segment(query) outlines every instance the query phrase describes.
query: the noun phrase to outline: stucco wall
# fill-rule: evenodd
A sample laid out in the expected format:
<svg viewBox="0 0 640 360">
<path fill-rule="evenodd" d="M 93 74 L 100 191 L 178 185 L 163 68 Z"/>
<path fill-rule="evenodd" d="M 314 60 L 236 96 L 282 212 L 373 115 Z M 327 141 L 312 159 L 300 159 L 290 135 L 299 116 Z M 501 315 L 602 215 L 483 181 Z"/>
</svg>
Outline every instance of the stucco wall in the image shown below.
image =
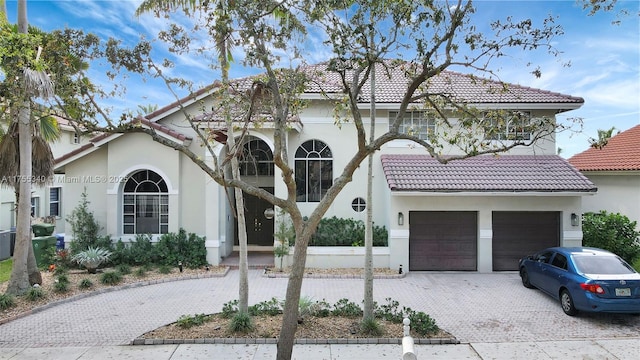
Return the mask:
<svg viewBox="0 0 640 360">
<path fill-rule="evenodd" d="M 595 195 L 584 197 L 583 202 L 583 212 L 598 212 L 602 210 L 612 213 L 619 213 L 625 215 L 631 220 L 638 222 L 637 228 L 640 230 L 640 171 L 633 174 L 624 173 L 610 174 L 603 174 L 584 172 L 585 175 L 597 186 L 598 190 Z"/>
<path fill-rule="evenodd" d="M 570 219 L 571 213 L 579 213 L 581 205 L 581 196 L 482 196 L 470 195 L 430 196 L 418 193 L 400 195 L 396 194 L 391 196 L 390 218 L 397 218 L 398 211 L 404 214 L 404 225 L 399 225 L 393 222 L 390 234 L 390 268 L 397 268 L 401 264 L 408 269 L 409 257 L 409 211 L 478 211 L 478 219 L 477 266 L 479 272 L 491 272 L 493 268 L 492 263 L 492 211 L 557 211 L 562 212 L 560 242 L 560 246 L 580 246 L 582 238 L 581 226 L 572 226 Z"/>
<path fill-rule="evenodd" d="M 100 148 L 88 155 L 78 159 L 65 167 L 64 186 L 62 197 L 63 201 L 63 211 L 66 219 L 80 202 L 82 193 L 86 191 L 89 210 L 93 212 L 96 220 L 103 229 L 102 234 L 108 234 L 107 221 L 106 193 L 109 185 L 107 181 L 101 181 L 108 172 L 107 160 L 108 152 L 107 148 Z M 69 225 L 65 232 L 65 241 L 70 240 L 74 237 Z"/>
</svg>

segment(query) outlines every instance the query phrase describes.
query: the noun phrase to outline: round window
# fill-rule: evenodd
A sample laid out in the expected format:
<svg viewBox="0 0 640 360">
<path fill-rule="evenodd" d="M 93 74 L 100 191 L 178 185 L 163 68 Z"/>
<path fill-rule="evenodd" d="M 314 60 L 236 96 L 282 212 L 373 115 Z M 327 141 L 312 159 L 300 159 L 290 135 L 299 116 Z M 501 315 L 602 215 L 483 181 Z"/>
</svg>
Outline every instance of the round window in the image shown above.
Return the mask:
<svg viewBox="0 0 640 360">
<path fill-rule="evenodd" d="M 355 198 L 352 202 L 352 209 L 357 212 L 361 212 L 365 210 L 366 208 L 366 202 L 363 198 L 359 197 L 357 198 Z"/>
</svg>

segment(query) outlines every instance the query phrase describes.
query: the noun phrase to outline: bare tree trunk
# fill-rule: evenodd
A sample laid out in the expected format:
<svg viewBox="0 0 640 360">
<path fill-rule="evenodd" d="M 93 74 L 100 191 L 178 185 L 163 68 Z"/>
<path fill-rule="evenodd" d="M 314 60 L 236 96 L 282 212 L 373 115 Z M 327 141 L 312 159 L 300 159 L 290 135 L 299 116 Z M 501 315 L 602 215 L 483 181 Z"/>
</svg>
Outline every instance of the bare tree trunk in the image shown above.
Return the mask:
<svg viewBox="0 0 640 360">
<path fill-rule="evenodd" d="M 20 33 L 27 34 L 28 32 L 27 10 L 27 6 L 26 1 L 28 0 L 18 0 L 18 16 L 17 20 L 18 24 L 18 30 Z"/>
<path fill-rule="evenodd" d="M 245 213 L 244 212 L 243 190 L 237 187 L 234 190 L 238 225 L 239 255 L 239 299 L 238 308 L 241 313 L 244 313 L 248 312 L 248 296 L 249 292 L 248 275 L 248 250 Z M 233 155 L 231 159 L 232 175 L 233 179 L 240 179 L 239 166 L 237 156 Z M 232 132 L 230 131 L 226 145 L 230 148 L 234 148 L 235 141 L 234 141 Z M 228 124 L 229 129 L 232 129 L 232 124 Z"/>
<path fill-rule="evenodd" d="M 29 273 L 28 274 L 30 249 L 33 256 L 31 242 L 30 214 L 31 202 L 30 196 L 31 192 L 31 182 L 27 174 L 31 174 L 32 165 L 31 161 L 32 153 L 31 128 L 28 102 L 24 102 L 18 112 L 19 154 L 20 166 L 20 170 L 17 181 L 18 197 L 17 201 L 16 240 L 14 254 L 12 271 L 6 293 L 18 295 L 23 294 L 30 288 Z"/>
<path fill-rule="evenodd" d="M 29 94 L 26 88 L 24 94 L 25 98 L 18 110 L 19 156 L 20 165 L 17 186 L 18 195 L 17 204 L 16 235 L 16 242 L 14 250 L 14 261 L 12 271 L 6 293 L 15 294 L 24 294 L 33 283 L 41 284 L 42 280 L 38 270 L 31 242 L 31 202 L 32 148 L 33 129 L 30 121 L 31 115 Z M 26 0 L 18 0 L 18 28 L 20 33 L 28 34 L 28 26 Z"/>
<path fill-rule="evenodd" d="M 365 238 L 364 280 L 363 320 L 374 318 L 373 283 L 374 278 L 373 271 L 373 255 L 372 253 L 373 245 L 373 160 L 374 152 L 368 156 L 367 190 L 366 209 Z M 376 65 L 375 62 L 370 77 L 370 122 L 370 142 L 373 142 L 375 138 L 376 105 L 375 103 Z M 374 41 L 372 32 L 371 37 L 371 44 Z"/>
<path fill-rule="evenodd" d="M 292 265 L 289 277 L 283 313 L 283 318 L 282 325 L 277 346 L 277 360 L 290 360 L 292 355 L 293 347 L 295 340 L 295 334 L 297 329 L 299 304 L 307 254 L 307 247 L 311 234 L 304 235 L 296 228 L 296 241 Z"/>
</svg>

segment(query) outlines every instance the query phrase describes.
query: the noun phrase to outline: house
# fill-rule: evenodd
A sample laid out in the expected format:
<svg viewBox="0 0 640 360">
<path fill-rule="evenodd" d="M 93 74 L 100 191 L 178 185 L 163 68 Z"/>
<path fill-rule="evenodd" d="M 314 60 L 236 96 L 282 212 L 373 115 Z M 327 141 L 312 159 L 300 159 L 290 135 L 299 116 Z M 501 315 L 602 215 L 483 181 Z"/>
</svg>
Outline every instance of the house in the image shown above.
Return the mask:
<svg viewBox="0 0 640 360">
<path fill-rule="evenodd" d="M 31 198 L 31 213 L 34 218 L 38 218 L 51 217 L 55 222 L 57 232 L 64 233 L 65 222 L 63 215 L 65 210 L 71 209 L 63 209 L 62 204 L 63 175 L 54 175 L 53 181 L 45 186 L 33 186 Z M 79 135 L 67 120 L 60 117 L 56 117 L 59 131 L 59 138 L 50 144 L 54 158 L 57 158 L 80 147 L 89 140 L 89 136 Z M 8 230 L 16 226 L 15 209 L 15 189 L 2 186 L 0 189 L 0 230 Z"/>
<path fill-rule="evenodd" d="M 425 150 L 405 140 L 394 140 L 384 145 L 375 155 L 373 183 L 375 198 L 373 220 L 378 225 L 383 225 L 389 230 L 389 246 L 375 251 L 374 267 L 403 268 L 407 271 L 428 270 L 461 270 L 486 272 L 516 269 L 519 256 L 552 245 L 580 246 L 582 237 L 580 224 L 574 220 L 582 210 L 582 197 L 596 191 L 595 186 L 567 162 L 555 154 L 555 137 L 551 135 L 531 147 L 515 147 L 502 156 L 486 156 L 440 164 L 429 157 Z M 98 135 L 87 143 L 57 159 L 56 171 L 64 176 L 63 202 L 66 215 L 79 201 L 85 190 L 97 220 L 114 239 L 133 240 L 137 234 L 177 232 L 180 228 L 206 237 L 207 260 L 215 265 L 231 253 L 236 242 L 234 217 L 228 207 L 232 194 L 214 182 L 184 154 L 155 142 L 144 133 Z M 325 63 L 310 68 L 322 74 L 302 95 L 309 105 L 289 124 L 288 147 L 290 165 L 298 174 L 298 202 L 302 213 L 310 213 L 342 168 L 355 149 L 353 123 L 345 122 L 339 127 L 335 125 L 332 106 L 319 87 L 338 96 L 343 92 L 336 76 L 325 71 Z M 529 120 L 544 116 L 554 118 L 555 114 L 579 108 L 584 102 L 582 98 L 511 84 L 505 93 L 499 84 L 452 72 L 442 72 L 429 85 L 450 92 L 479 108 L 517 110 Z M 208 152 L 186 121 L 179 103 L 198 119 L 201 129 L 210 129 L 208 114 L 202 115 L 200 109 L 210 109 L 213 104 L 209 96 L 216 90 L 215 85 L 147 115 L 140 125 L 153 129 L 167 141 L 186 146 L 208 163 L 225 157 L 224 145 L 212 143 L 214 155 Z M 242 145 L 253 161 L 245 160 L 240 163 L 242 178 L 278 195 L 284 195 L 286 190 L 280 179 L 279 169 L 273 165 L 273 129 L 268 120 L 252 126 Z M 376 129 L 387 132 L 390 117 L 398 110 L 406 79 L 404 70 L 393 68 L 390 77 L 378 75 Z M 257 197 L 245 196 L 249 248 L 273 250 L 274 220 L 263 215 L 272 205 Z M 326 215 L 365 220 L 367 171 L 363 165 L 330 207 Z M 309 249 L 308 267 L 361 266 L 361 260 L 355 262 L 347 255 L 357 252 L 356 247 L 342 250 Z M 439 130 L 425 111 L 408 111 L 401 129 L 425 134 Z M 530 136 L 506 124 L 495 139 L 507 142 L 515 136 Z M 370 120 L 367 90 L 360 101 L 363 117 Z M 443 149 L 443 153 L 455 155 L 456 149 Z M 251 78 L 238 80 L 251 84 Z"/>
<path fill-rule="evenodd" d="M 610 138 L 607 144 L 601 148 L 592 147 L 571 157 L 569 162 L 592 181 L 599 188 L 596 196 L 583 198 L 583 212 L 598 212 L 602 210 L 612 213 L 619 213 L 638 223 L 638 229 L 640 229 L 640 125 L 637 125 Z"/>
</svg>

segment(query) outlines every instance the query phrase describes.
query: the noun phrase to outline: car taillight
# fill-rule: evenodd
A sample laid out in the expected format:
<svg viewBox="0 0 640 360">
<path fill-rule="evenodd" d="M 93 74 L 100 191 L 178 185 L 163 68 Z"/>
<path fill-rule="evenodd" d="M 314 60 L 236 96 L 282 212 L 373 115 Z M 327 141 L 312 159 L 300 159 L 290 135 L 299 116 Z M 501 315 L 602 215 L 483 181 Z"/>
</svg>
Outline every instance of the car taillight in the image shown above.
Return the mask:
<svg viewBox="0 0 640 360">
<path fill-rule="evenodd" d="M 594 293 L 599 294 L 603 294 L 606 292 L 605 291 L 601 286 L 597 284 L 593 284 L 581 283 L 580 285 L 583 290 Z"/>
</svg>

